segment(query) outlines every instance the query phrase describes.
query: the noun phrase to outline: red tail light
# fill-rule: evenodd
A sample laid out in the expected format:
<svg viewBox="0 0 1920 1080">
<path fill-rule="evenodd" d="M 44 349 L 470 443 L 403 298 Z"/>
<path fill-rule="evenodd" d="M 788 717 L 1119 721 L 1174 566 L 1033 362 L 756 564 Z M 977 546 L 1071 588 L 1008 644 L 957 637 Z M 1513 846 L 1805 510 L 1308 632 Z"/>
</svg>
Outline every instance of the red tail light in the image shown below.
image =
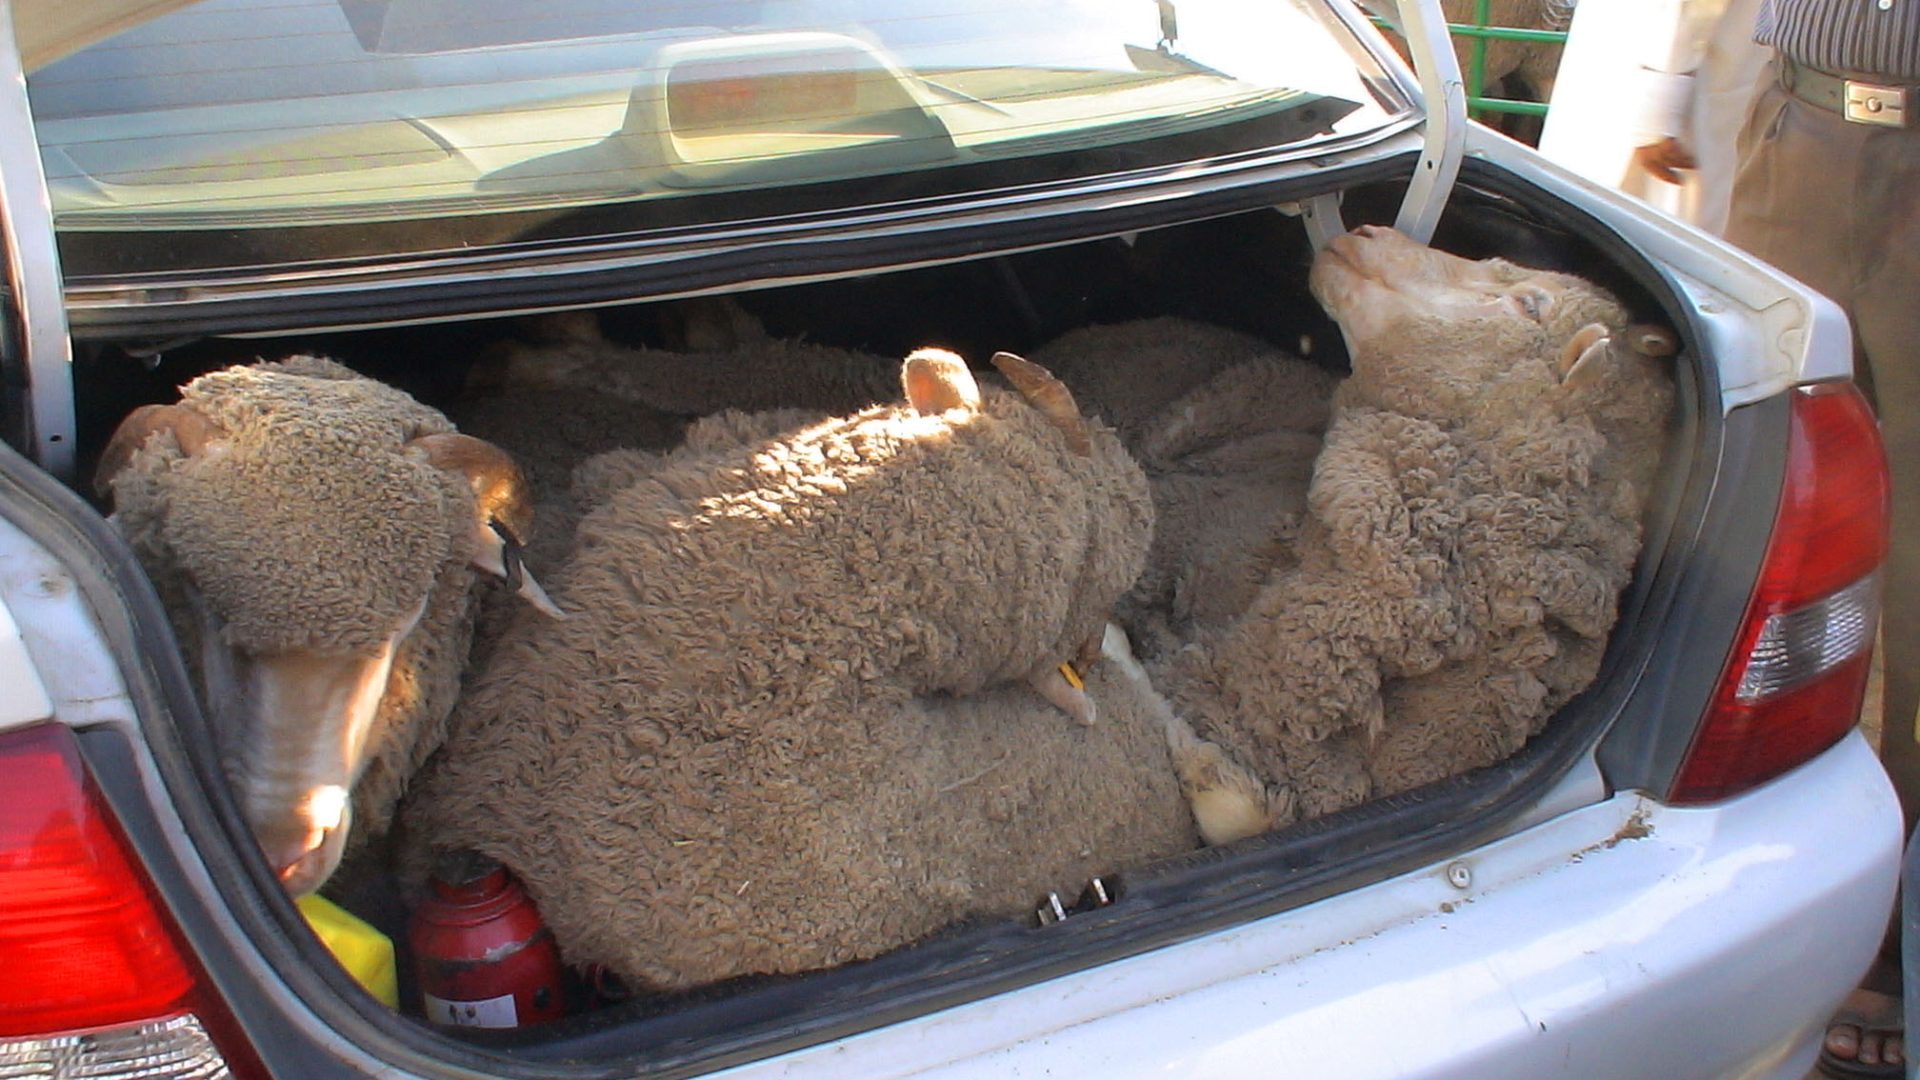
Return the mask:
<svg viewBox="0 0 1920 1080">
<path fill-rule="evenodd" d="M 1879 569 L 1888 549 L 1889 492 L 1887 467 L 1877 425 L 1864 397 L 1849 382 L 1806 386 L 1794 391 L 1785 485 L 1762 569 L 1740 633 L 1709 709 L 1668 796 L 1669 802 L 1690 803 L 1725 798 L 1777 776 L 1839 741 L 1856 723 L 1863 698 L 1880 601 Z"/>
<path fill-rule="evenodd" d="M 48 722 L 0 734 L 0 1060 L 0 1065 L 24 1065 L 32 1075 L 120 1076 L 215 1075 L 230 1065 L 213 1042 L 208 1023 L 231 1031 L 226 1015 L 209 1016 L 202 981 L 83 763 L 74 735 L 63 725 Z"/>
</svg>

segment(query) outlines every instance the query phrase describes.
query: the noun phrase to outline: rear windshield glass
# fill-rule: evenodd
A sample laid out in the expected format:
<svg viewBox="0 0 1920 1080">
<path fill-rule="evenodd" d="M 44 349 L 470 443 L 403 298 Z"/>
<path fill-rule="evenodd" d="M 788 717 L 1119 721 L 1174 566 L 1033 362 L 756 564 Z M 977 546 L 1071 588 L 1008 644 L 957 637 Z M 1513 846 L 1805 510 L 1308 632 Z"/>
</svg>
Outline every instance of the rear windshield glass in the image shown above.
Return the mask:
<svg viewBox="0 0 1920 1080">
<path fill-rule="evenodd" d="M 1408 108 L 1321 0 L 538 0 L 206 0 L 130 30 L 30 74 L 29 87 L 69 276 L 426 252 L 724 222 L 1099 176 L 1350 137 L 1379 129 Z"/>
</svg>

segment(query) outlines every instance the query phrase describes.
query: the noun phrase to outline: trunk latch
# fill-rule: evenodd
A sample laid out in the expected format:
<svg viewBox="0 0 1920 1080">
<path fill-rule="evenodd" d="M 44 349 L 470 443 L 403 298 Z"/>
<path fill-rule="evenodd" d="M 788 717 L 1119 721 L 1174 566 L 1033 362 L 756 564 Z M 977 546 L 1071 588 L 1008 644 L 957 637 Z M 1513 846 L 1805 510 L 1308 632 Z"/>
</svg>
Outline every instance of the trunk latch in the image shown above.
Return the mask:
<svg viewBox="0 0 1920 1080">
<path fill-rule="evenodd" d="M 1064 903 L 1059 893 L 1050 890 L 1036 910 L 1037 923 L 1042 927 L 1052 926 L 1073 916 L 1108 906 L 1113 903 L 1116 894 L 1110 889 L 1108 883 L 1100 877 L 1092 877 L 1071 906 Z"/>
</svg>

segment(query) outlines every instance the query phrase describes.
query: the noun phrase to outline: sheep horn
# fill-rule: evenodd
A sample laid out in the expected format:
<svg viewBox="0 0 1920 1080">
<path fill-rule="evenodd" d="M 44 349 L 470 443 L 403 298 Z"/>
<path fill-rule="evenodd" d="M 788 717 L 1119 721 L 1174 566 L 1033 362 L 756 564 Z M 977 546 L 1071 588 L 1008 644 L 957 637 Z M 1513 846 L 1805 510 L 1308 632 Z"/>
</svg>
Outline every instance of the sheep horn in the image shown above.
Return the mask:
<svg viewBox="0 0 1920 1080">
<path fill-rule="evenodd" d="M 1079 455 L 1090 456 L 1092 452 L 1091 438 L 1085 419 L 1080 413 L 1068 388 L 1043 367 L 1012 353 L 1001 351 L 992 355 L 992 363 L 1027 400 L 1064 432 L 1070 448 Z"/>
<path fill-rule="evenodd" d="M 566 618 L 519 559 L 521 545 L 531 532 L 534 514 L 530 483 L 512 457 L 499 447 L 472 436 L 448 432 L 415 437 L 406 446 L 421 450 L 431 465 L 466 477 L 475 499 L 477 552 L 473 561 L 479 567 L 507 580 L 516 594 L 556 620 Z"/>
<path fill-rule="evenodd" d="M 104 498 L 110 493 L 113 479 L 130 464 L 134 453 L 145 445 L 154 433 L 170 430 L 183 454 L 190 457 L 199 453 L 208 443 L 225 437 L 226 432 L 203 414 L 184 404 L 157 405 L 140 406 L 125 417 L 113 433 L 97 464 L 93 484 L 96 494 Z"/>
</svg>

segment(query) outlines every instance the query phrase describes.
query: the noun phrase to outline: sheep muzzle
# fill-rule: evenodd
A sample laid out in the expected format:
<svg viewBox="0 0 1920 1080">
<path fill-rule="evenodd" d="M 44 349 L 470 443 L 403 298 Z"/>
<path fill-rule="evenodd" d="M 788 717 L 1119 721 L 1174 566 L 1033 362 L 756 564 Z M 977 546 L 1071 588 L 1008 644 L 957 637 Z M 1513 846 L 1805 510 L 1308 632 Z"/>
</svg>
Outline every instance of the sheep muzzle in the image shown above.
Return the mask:
<svg viewBox="0 0 1920 1080">
<path fill-rule="evenodd" d="M 238 752 L 228 758 L 244 814 L 272 870 L 291 894 L 300 895 L 318 888 L 336 867 L 352 820 L 347 794 L 367 762 L 370 733 L 399 647 L 418 622 L 418 610 L 376 654 L 250 656 L 209 636 L 204 648 L 225 654 L 208 660 L 209 700 L 219 725 Z"/>
<path fill-rule="evenodd" d="M 1347 335 L 1352 351 L 1366 352 L 1405 332 L 1400 328 L 1409 316 L 1433 316 L 1445 319 L 1539 321 L 1553 301 L 1552 290 L 1535 281 L 1522 281 L 1519 273 L 1509 274 L 1511 263 L 1468 260 L 1416 243 L 1390 228 L 1363 226 L 1332 240 L 1315 258 L 1309 277 L 1310 290 Z"/>
</svg>

